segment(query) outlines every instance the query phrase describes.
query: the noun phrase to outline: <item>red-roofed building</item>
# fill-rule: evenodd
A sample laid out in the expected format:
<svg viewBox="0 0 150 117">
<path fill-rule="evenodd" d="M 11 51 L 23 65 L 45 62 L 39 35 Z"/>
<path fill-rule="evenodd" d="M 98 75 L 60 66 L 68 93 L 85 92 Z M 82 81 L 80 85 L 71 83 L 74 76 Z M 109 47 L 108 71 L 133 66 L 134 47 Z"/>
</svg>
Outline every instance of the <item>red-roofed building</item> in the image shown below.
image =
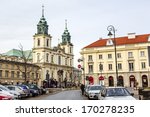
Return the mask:
<svg viewBox="0 0 150 117">
<path fill-rule="evenodd" d="M 118 80 L 116 77 L 115 56 L 115 54 L 113 42 L 113 38 L 111 39 L 100 39 L 86 46 L 81 50 L 81 54 L 84 59 L 84 63 L 85 69 L 84 67 L 85 76 L 92 76 L 94 79 L 94 84 L 98 84 L 102 81 L 98 79 L 100 78 L 98 77 L 103 76 L 104 78 L 104 85 L 109 86 L 115 86 L 119 80 L 120 85 L 130 87 L 136 87 L 138 83 L 138 87 L 146 87 L 150 86 L 150 81 L 149 74 L 150 76 L 149 70 L 150 58 L 150 34 L 136 35 L 134 34 L 136 33 L 129 33 L 128 36 L 122 37 L 116 37 L 116 44 L 117 60 L 118 76 Z"/>
</svg>

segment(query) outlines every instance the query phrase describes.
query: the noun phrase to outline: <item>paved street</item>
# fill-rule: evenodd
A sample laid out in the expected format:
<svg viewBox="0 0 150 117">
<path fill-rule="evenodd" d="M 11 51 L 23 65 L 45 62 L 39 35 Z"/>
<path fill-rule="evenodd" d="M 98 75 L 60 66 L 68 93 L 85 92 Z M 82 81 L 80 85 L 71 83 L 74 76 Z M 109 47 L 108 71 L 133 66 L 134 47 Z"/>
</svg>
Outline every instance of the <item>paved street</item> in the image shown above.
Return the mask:
<svg viewBox="0 0 150 117">
<path fill-rule="evenodd" d="M 58 93 L 46 95 L 39 96 L 37 97 L 29 98 L 29 100 L 84 100 L 88 99 L 84 96 L 82 96 L 80 90 L 69 90 L 67 91 L 63 91 Z"/>
</svg>

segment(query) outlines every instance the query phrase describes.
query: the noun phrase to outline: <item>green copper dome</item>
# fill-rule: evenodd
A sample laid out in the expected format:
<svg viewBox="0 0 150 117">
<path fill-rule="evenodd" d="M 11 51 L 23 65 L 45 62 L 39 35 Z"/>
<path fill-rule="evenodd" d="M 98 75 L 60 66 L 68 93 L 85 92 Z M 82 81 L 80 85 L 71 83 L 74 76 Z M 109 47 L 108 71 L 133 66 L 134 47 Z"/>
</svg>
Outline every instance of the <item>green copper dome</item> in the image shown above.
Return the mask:
<svg viewBox="0 0 150 117">
<path fill-rule="evenodd" d="M 66 22 L 66 26 L 64 32 L 62 36 L 62 44 L 71 43 L 71 37 L 69 31 L 68 33 L 67 24 Z"/>
<path fill-rule="evenodd" d="M 44 8 L 42 10 L 42 17 L 40 19 L 39 23 L 37 25 L 37 34 L 48 34 L 48 27 L 46 19 L 44 17 Z M 45 6 L 41 6 L 43 7 Z"/>
</svg>

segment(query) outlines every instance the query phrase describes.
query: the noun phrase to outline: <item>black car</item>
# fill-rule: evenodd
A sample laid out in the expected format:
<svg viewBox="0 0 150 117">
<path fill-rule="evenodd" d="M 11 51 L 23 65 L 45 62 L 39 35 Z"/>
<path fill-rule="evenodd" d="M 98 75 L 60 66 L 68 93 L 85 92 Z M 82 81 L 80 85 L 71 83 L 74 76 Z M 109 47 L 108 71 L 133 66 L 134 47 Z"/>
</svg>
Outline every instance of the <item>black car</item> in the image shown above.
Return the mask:
<svg viewBox="0 0 150 117">
<path fill-rule="evenodd" d="M 30 90 L 30 95 L 33 96 L 39 96 L 37 95 L 41 94 L 40 90 L 37 85 L 32 84 L 28 84 L 28 86 Z"/>
</svg>

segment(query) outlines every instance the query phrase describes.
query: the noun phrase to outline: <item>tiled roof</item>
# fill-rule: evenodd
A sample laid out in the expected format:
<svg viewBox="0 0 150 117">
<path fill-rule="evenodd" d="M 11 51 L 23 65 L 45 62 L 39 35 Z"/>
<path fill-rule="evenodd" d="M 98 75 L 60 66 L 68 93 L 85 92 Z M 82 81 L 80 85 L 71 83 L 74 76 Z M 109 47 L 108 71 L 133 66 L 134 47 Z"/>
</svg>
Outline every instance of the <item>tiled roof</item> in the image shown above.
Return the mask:
<svg viewBox="0 0 150 117">
<path fill-rule="evenodd" d="M 124 37 L 116 37 L 116 45 L 120 45 L 133 44 L 140 43 L 144 43 L 148 42 L 148 37 L 149 39 L 150 34 L 145 34 L 141 35 L 135 35 L 135 38 L 129 39 L 128 36 Z M 96 41 L 84 47 L 84 48 L 88 48 L 99 47 L 106 46 L 107 42 L 108 39 L 100 39 Z"/>
</svg>

